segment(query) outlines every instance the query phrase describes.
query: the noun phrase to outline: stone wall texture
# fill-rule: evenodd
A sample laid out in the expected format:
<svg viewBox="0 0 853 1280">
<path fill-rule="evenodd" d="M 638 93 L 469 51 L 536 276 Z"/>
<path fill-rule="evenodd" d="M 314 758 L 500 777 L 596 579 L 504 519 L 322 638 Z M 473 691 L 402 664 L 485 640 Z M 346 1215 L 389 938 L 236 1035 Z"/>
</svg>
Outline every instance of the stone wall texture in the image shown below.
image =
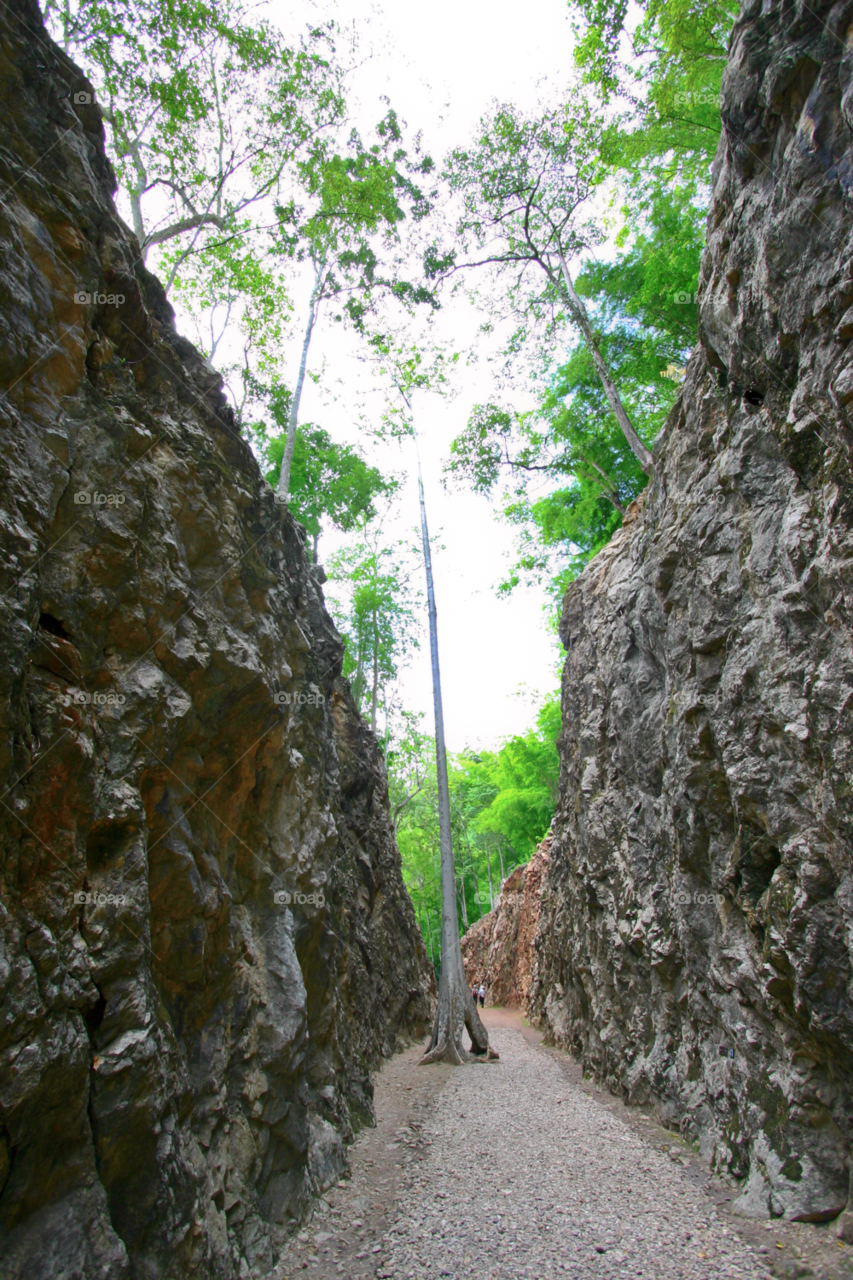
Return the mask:
<svg viewBox="0 0 853 1280">
<path fill-rule="evenodd" d="M 464 966 L 469 986 L 475 981 L 486 984 L 488 1004 L 526 1010 L 533 979 L 533 967 L 536 957 L 534 943 L 539 923 L 542 880 L 547 870 L 551 840 L 549 835 L 540 844 L 529 863 L 512 871 L 506 878 L 494 907 L 466 932 L 461 943 Z"/>
<path fill-rule="evenodd" d="M 404 1039 L 428 1027 L 434 986 L 391 836 L 382 759 L 339 676 L 342 652 L 298 525 L 278 505 L 237 429 L 215 372 L 174 329 L 171 308 L 114 208 L 100 113 L 83 76 L 47 38 L 34 0 L 0 5 L 0 431 L 0 1275 L 5 1278 L 224 1280 L 267 1273 L 283 1231 L 345 1166 L 344 1142 L 372 1115 L 370 1071 Z"/>
<path fill-rule="evenodd" d="M 655 453 L 657 472 L 640 513 L 589 566 L 565 597 L 561 634 L 568 653 L 564 672 L 561 794 L 538 934 L 533 1013 L 595 1073 L 631 1099 L 655 1099 L 662 1113 L 738 1180 L 740 1210 L 804 1220 L 832 1219 L 847 1207 L 853 1148 L 853 873 L 853 651 L 853 6 L 748 0 L 733 31 L 722 97 L 724 129 L 717 156 L 700 289 L 700 341 Z"/>
</svg>

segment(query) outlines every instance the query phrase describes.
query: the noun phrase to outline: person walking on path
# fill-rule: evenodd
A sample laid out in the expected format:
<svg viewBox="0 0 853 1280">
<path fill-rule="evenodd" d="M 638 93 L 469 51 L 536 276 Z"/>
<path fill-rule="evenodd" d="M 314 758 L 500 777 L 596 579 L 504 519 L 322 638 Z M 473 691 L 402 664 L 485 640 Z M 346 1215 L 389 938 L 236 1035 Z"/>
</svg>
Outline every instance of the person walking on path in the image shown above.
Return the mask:
<svg viewBox="0 0 853 1280">
<path fill-rule="evenodd" d="M 476 1007 L 478 996 L 478 988 L 477 984 L 475 980 L 472 986 L 472 999 Z"/>
<path fill-rule="evenodd" d="M 479 989 L 479 996 L 480 1006 L 484 1008 L 485 1000 L 485 994 L 486 994 L 484 985 L 481 982 Z M 475 1004 L 476 1002 L 476 994 L 475 996 Z"/>
</svg>

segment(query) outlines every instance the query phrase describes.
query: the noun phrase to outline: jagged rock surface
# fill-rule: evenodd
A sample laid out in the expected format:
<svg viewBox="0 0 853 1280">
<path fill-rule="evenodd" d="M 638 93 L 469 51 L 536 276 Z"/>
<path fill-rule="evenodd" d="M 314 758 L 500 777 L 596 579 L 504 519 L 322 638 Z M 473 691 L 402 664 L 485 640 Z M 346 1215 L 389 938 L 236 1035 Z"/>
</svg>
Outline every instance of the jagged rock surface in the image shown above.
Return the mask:
<svg viewBox="0 0 853 1280">
<path fill-rule="evenodd" d="M 235 424 L 214 371 L 176 331 L 162 288 L 140 263 L 138 245 L 116 215 L 99 111 L 84 99 L 92 87 L 45 35 L 35 3 L 12 0 L 0 8 L 3 137 L 0 141 L 0 419 L 3 431 L 0 768 L 0 1276 L 231 1280 L 266 1273 L 288 1221 L 344 1167 L 343 1143 L 371 1113 L 370 1070 L 403 1037 L 424 1032 L 430 1019 L 433 978 L 400 873 L 381 758 L 339 675 L 342 650 L 296 524 L 275 502 Z"/>
<path fill-rule="evenodd" d="M 700 342 L 656 453 L 657 473 L 640 516 L 595 559 L 566 595 L 561 633 L 568 652 L 564 673 L 561 793 L 540 924 L 533 1012 L 596 1073 L 633 1099 L 656 1099 L 663 1114 L 741 1182 L 740 1209 L 803 1220 L 831 1218 L 848 1205 L 853 1130 L 852 877 L 853 539 L 853 236 L 853 65 L 850 5 L 749 2 L 734 27 L 722 98 L 724 130 L 717 156 L 700 291 Z"/>
<path fill-rule="evenodd" d="M 461 942 L 463 961 L 469 986 L 475 981 L 486 985 L 490 1004 L 526 1010 L 533 977 L 534 943 L 539 921 L 541 885 L 548 863 L 551 841 L 549 835 L 540 844 L 528 864 L 514 869 L 506 878 L 494 907 L 466 932 Z"/>
</svg>

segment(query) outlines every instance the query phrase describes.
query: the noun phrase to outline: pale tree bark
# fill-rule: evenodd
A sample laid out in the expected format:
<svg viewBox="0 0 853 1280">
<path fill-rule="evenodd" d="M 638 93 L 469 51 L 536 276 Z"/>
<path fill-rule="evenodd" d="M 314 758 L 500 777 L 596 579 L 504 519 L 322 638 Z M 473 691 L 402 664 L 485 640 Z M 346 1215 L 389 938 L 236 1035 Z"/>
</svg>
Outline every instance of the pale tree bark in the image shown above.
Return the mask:
<svg viewBox="0 0 853 1280">
<path fill-rule="evenodd" d="M 300 403 L 306 372 L 308 353 L 319 307 L 325 267 L 325 261 L 321 260 L 317 266 L 314 286 L 310 300 L 308 322 L 306 328 L 297 380 L 290 408 L 285 446 L 277 488 L 277 500 L 286 503 L 289 495 L 290 474 L 294 449 Z"/>
<path fill-rule="evenodd" d="M 378 666 L 379 662 L 378 651 L 378 633 L 376 612 L 374 609 L 373 618 L 373 631 L 374 635 L 373 652 L 373 678 L 371 702 L 371 724 L 372 732 L 376 735 L 379 674 Z"/>
<path fill-rule="evenodd" d="M 207 213 L 195 213 L 161 230 L 145 235 L 142 246 L 143 258 L 147 255 L 148 249 L 152 246 L 165 242 L 189 230 L 211 225 L 221 230 L 225 230 L 225 223 L 218 215 Z"/>
<path fill-rule="evenodd" d="M 494 899 L 492 875 L 490 860 L 489 845 L 487 841 L 485 845 L 485 850 L 487 867 L 490 907 L 490 911 L 494 909 Z"/>
<path fill-rule="evenodd" d="M 476 1010 L 464 971 L 460 942 L 456 898 L 456 882 L 451 834 L 449 794 L 437 638 L 437 616 L 421 466 L 418 456 L 418 483 L 423 547 L 427 587 L 431 660 L 434 698 L 437 782 L 438 786 L 442 897 L 441 961 L 436 1016 L 430 1044 L 421 1060 L 422 1064 L 441 1061 L 456 1064 L 498 1057 L 489 1045 L 487 1032 Z M 472 1043 L 472 1053 L 465 1050 L 462 1042 L 463 1030 L 466 1026 Z"/>
<path fill-rule="evenodd" d="M 469 841 L 467 847 L 469 863 L 469 867 L 473 881 L 474 887 L 475 899 L 478 909 L 480 919 L 484 915 L 482 903 L 476 871 L 474 866 L 472 850 Z"/>
<path fill-rule="evenodd" d="M 465 894 L 464 877 L 464 867 L 462 872 L 458 874 L 458 884 L 457 889 L 459 905 L 461 909 L 463 927 L 463 931 L 467 934 L 469 924 Z"/>
<path fill-rule="evenodd" d="M 581 330 L 604 390 L 606 397 L 624 435 L 644 471 L 650 476 L 655 475 L 652 454 L 637 435 L 628 416 L 607 364 L 600 352 L 584 304 L 575 290 L 561 247 L 558 252 L 562 276 L 573 317 Z"/>
<path fill-rule="evenodd" d="M 434 970 L 435 964 L 432 941 L 432 930 L 431 919 L 428 906 L 425 905 L 428 929 L 427 937 L 430 960 Z"/>
</svg>

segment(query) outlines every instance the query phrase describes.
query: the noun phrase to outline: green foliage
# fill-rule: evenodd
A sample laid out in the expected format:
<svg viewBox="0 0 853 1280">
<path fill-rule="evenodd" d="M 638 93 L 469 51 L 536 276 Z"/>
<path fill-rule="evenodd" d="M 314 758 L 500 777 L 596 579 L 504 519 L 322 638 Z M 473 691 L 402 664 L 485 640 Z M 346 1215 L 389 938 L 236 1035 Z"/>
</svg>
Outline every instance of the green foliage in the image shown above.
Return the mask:
<svg viewBox="0 0 853 1280">
<path fill-rule="evenodd" d="M 316 426 L 298 426 L 291 471 L 289 509 L 315 539 L 319 538 L 324 518 L 341 531 L 348 532 L 362 526 L 376 517 L 376 498 L 392 497 L 398 488 L 398 481 L 384 478 L 377 469 L 368 465 L 360 453 L 350 446 L 335 444 L 326 431 Z M 266 457 L 272 465 L 265 477 L 276 488 L 285 442 L 285 435 L 278 435 L 267 444 Z M 280 414 L 285 414 L 289 403 L 284 399 L 272 407 Z"/>
<path fill-rule="evenodd" d="M 594 289 L 608 282 L 612 299 L 620 295 L 626 315 L 638 316 L 657 331 L 672 335 L 682 345 L 692 346 L 696 332 L 696 308 L 674 303 L 673 298 L 685 294 L 695 298 L 698 262 L 703 244 L 711 165 L 721 130 L 719 104 L 728 35 L 739 8 L 733 0 L 650 0 L 640 8 L 639 22 L 623 3 L 612 5 L 606 0 L 574 0 L 580 42 L 575 55 L 587 81 L 606 101 L 616 93 L 633 107 L 607 135 L 603 158 L 621 193 L 622 229 L 616 241 L 628 251 L 607 268 L 587 273 L 587 284 Z M 612 277 L 622 277 L 615 290 Z"/>
<path fill-rule="evenodd" d="M 130 196 L 133 221 L 142 246 L 176 240 L 181 262 L 209 244 L 211 230 L 217 238 L 235 236 L 250 225 L 240 215 L 265 196 L 276 192 L 287 169 L 344 117 L 343 69 L 335 60 L 334 27 L 314 28 L 292 48 L 273 25 L 258 18 L 252 5 L 233 0 L 48 0 L 45 18 L 68 52 L 82 63 L 95 84 L 107 125 L 121 188 Z"/>
<path fill-rule="evenodd" d="M 558 696 L 550 696 L 539 710 L 534 730 L 512 738 L 492 752 L 465 752 L 448 760 L 452 832 L 455 853 L 460 927 L 462 932 L 490 908 L 499 891 L 502 879 L 516 866 L 526 862 L 550 826 L 555 807 L 559 765 L 555 742 L 561 726 Z M 440 946 L 441 900 L 438 812 L 434 741 L 420 730 L 417 718 L 412 717 L 388 751 L 389 788 L 405 878 L 429 952 L 437 963 Z"/>
<path fill-rule="evenodd" d="M 554 334 L 570 320 L 560 276 L 559 253 L 568 259 L 603 240 L 601 225 L 587 202 L 603 176 L 601 154 L 605 133 L 601 122 L 583 98 L 574 94 L 570 102 L 542 110 L 538 115 L 526 115 L 510 104 L 502 104 L 482 119 L 471 145 L 454 149 L 446 161 L 444 175 L 459 210 L 455 225 L 455 247 L 443 254 L 434 246 L 431 257 L 433 271 L 441 261 L 454 264 L 445 273 L 477 265 L 491 270 L 495 282 L 492 307 L 497 315 L 511 314 L 519 325 L 514 342 L 523 341 L 539 330 Z"/>
<path fill-rule="evenodd" d="M 579 345 L 551 375 L 536 412 L 520 414 L 493 405 L 476 407 L 465 431 L 452 444 L 446 474 L 486 494 L 501 486 L 503 516 L 519 529 L 518 559 L 500 589 L 504 594 L 523 581 L 545 581 L 558 595 L 621 525 L 622 513 L 648 481 L 611 411 L 587 349 Z M 670 369 L 682 353 L 623 323 L 599 335 L 600 348 L 619 383 L 622 398 L 640 438 L 651 444 L 678 391 Z"/>
<path fill-rule="evenodd" d="M 415 610 L 420 595 L 410 584 L 415 565 L 402 542 L 384 544 L 380 523 L 367 524 L 363 517 L 357 527 L 357 535 L 346 548 L 330 556 L 327 566 L 330 582 L 328 589 L 329 600 L 336 623 L 346 642 L 343 675 L 349 679 L 353 695 L 362 712 L 376 731 L 380 706 L 384 709 L 387 730 L 392 700 L 392 686 L 400 667 L 417 647 L 419 626 Z"/>
<path fill-rule="evenodd" d="M 480 833 L 492 832 L 503 837 L 523 862 L 527 861 L 550 826 L 556 805 L 559 764 L 556 741 L 561 725 L 560 699 L 555 695 L 545 701 L 537 716 L 536 728 L 524 735 L 511 738 L 496 752 L 469 758 L 496 792 L 490 803 L 475 814 L 474 827 Z"/>
<path fill-rule="evenodd" d="M 347 320 L 362 331 L 368 314 L 376 311 L 377 301 L 385 296 L 409 307 L 424 303 L 436 308 L 436 296 L 422 281 L 409 279 L 401 250 L 403 224 L 412 227 L 429 215 L 433 199 L 418 181 L 432 173 L 433 161 L 422 153 L 418 135 L 407 149 L 396 113 L 390 108 L 376 127 L 374 141 L 368 146 L 354 129 L 344 141 L 333 136 L 321 138 L 297 168 L 301 185 L 300 200 L 277 206 L 274 253 L 297 261 L 312 261 L 320 282 L 316 305 L 329 300 L 335 304 L 334 320 Z"/>
<path fill-rule="evenodd" d="M 579 38 L 576 59 L 589 87 L 600 96 L 599 164 L 586 168 L 587 187 L 574 189 L 579 201 L 597 190 L 618 214 L 617 255 L 606 263 L 586 257 L 575 284 L 595 319 L 596 343 L 610 369 L 637 435 L 649 446 L 663 426 L 697 333 L 696 295 L 711 163 L 720 133 L 719 94 L 727 35 L 738 8 L 731 2 L 698 3 L 694 0 L 653 0 L 636 11 L 621 0 L 576 0 L 573 6 Z M 502 516 L 518 528 L 518 559 L 499 590 L 506 592 L 523 581 L 548 581 L 556 598 L 620 526 L 624 509 L 647 482 L 623 439 L 584 346 L 572 346 L 563 358 L 539 357 L 545 390 L 532 410 L 517 414 L 497 405 L 480 406 L 452 447 L 447 473 L 486 494 L 500 489 Z M 464 176 L 484 215 L 482 227 L 494 227 L 498 211 L 530 241 L 530 181 L 523 175 L 513 188 L 511 175 L 490 162 L 491 189 L 475 189 L 471 153 L 455 152 L 451 162 L 451 183 Z M 474 150 L 504 152 L 507 163 L 516 159 L 534 123 L 521 127 L 498 112 L 483 123 Z M 593 247 L 602 234 L 574 233 L 573 250 Z M 514 357 L 529 334 L 521 328 L 507 350 Z M 547 291 L 535 301 L 542 314 L 549 299 Z M 620 115 L 606 105 L 619 100 Z M 555 113 L 543 113 L 543 126 Z"/>
<path fill-rule="evenodd" d="M 153 250 L 166 287 L 195 322 L 195 339 L 211 360 L 216 356 L 239 420 L 251 438 L 270 434 L 269 420 L 281 427 L 279 408 L 288 395 L 297 401 L 286 360 L 293 285 L 310 262 L 318 284 L 312 299 L 312 325 L 323 302 L 333 305 L 335 318 L 362 328 L 368 315 L 392 300 L 406 308 L 438 305 L 433 291 L 405 261 L 418 258 L 408 242 L 431 209 L 432 196 L 425 186 L 434 166 L 416 137 L 406 144 L 402 124 L 390 105 L 367 140 L 347 125 L 347 68 L 336 45 L 337 29 L 333 23 L 311 27 L 292 44 L 246 0 L 47 0 L 47 19 L 54 33 L 92 77 L 106 121 L 112 156 L 143 255 Z"/>
</svg>

